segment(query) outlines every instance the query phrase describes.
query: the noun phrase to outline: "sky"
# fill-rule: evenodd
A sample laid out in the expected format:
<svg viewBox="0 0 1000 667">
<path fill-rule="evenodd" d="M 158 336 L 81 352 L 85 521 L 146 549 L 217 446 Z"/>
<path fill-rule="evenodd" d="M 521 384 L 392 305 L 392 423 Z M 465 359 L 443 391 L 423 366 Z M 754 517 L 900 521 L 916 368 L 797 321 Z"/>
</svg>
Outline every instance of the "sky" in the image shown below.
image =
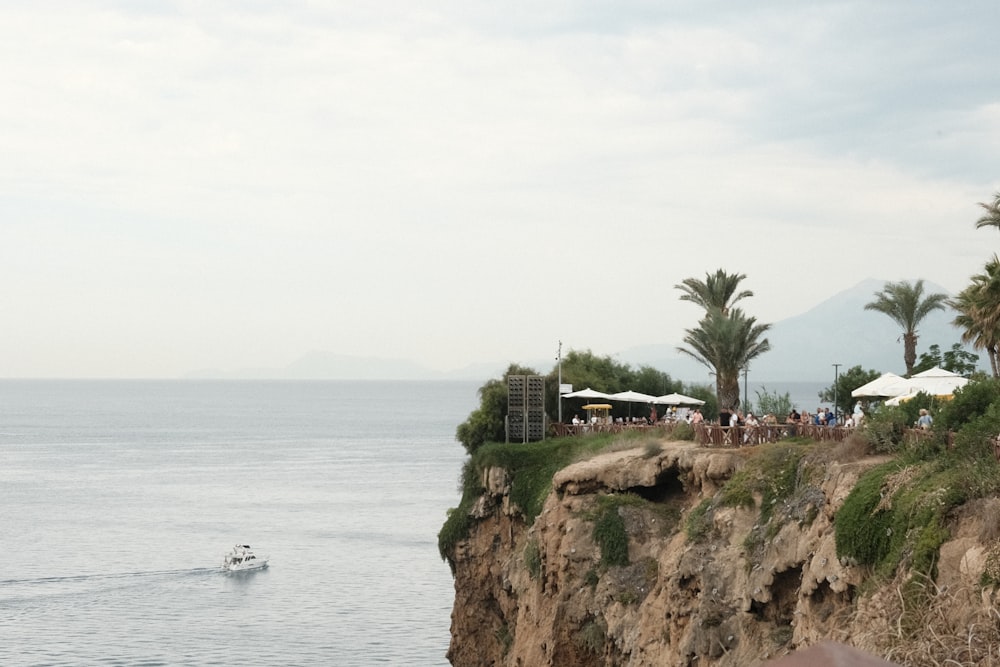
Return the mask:
<svg viewBox="0 0 1000 667">
<path fill-rule="evenodd" d="M 609 355 L 639 344 L 677 343 L 699 318 L 697 306 L 679 301 L 676 283 L 720 269 L 747 275 L 743 286 L 756 294 L 741 304 L 762 323 L 792 317 L 865 279 L 927 280 L 957 293 L 1000 247 L 1000 230 L 973 228 L 983 203 L 1000 191 L 1000 58 L 994 46 L 1000 3 L 990 0 L 950 3 L 891 0 L 883 2 L 485 2 L 470 0 L 412 2 L 15 0 L 0 4 L 0 377 L 176 377 L 204 368 L 281 367 L 312 351 L 410 360 L 443 372 L 472 364 L 554 358 L 558 346 Z"/>
</svg>

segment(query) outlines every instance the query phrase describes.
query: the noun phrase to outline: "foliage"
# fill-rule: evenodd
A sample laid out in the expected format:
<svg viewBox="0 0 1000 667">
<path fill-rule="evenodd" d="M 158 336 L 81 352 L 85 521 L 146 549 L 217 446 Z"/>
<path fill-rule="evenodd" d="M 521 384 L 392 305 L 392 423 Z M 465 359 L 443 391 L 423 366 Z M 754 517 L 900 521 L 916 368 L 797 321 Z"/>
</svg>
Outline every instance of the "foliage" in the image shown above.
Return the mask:
<svg viewBox="0 0 1000 667">
<path fill-rule="evenodd" d="M 511 375 L 537 375 L 537 372 L 530 368 L 511 364 L 500 380 L 491 379 L 479 388 L 480 406 L 470 414 L 466 420 L 456 428 L 456 438 L 465 448 L 471 454 L 486 442 L 500 442 L 506 440 L 505 420 L 508 410 L 507 378 Z"/>
<path fill-rule="evenodd" d="M 904 360 L 907 376 L 912 375 L 916 357 L 917 327 L 928 314 L 936 310 L 943 310 L 948 296 L 943 293 L 924 294 L 923 279 L 910 283 L 905 281 L 886 283 L 883 289 L 875 294 L 874 300 L 865 305 L 864 309 L 883 313 L 903 328 Z"/>
<path fill-rule="evenodd" d="M 631 505 L 644 504 L 644 500 L 632 494 L 615 494 L 598 497 L 598 512 L 594 523 L 593 536 L 601 551 L 601 562 L 604 567 L 619 566 L 625 566 L 629 564 L 628 546 L 628 536 L 620 508 Z"/>
<path fill-rule="evenodd" d="M 541 552 L 537 540 L 531 539 L 526 544 L 524 550 L 524 563 L 531 579 L 536 580 L 541 576 Z"/>
<path fill-rule="evenodd" d="M 963 387 L 957 389 L 954 393 L 952 399 L 943 405 L 936 418 L 936 425 L 944 429 L 955 430 L 985 414 L 991 405 L 1000 402 L 1000 380 L 989 378 L 979 378 L 971 381 Z"/>
<path fill-rule="evenodd" d="M 500 645 L 502 649 L 502 655 L 506 656 L 514 642 L 514 636 L 508 624 L 506 622 L 494 632 L 494 637 Z"/>
<path fill-rule="evenodd" d="M 704 281 L 694 278 L 686 279 L 674 287 L 684 292 L 680 300 L 690 301 L 701 307 L 707 312 L 718 310 L 726 317 L 731 307 L 744 298 L 753 297 L 753 292 L 748 290 L 738 291 L 740 282 L 746 278 L 745 274 L 729 274 L 720 268 L 713 274 L 707 273 Z"/>
<path fill-rule="evenodd" d="M 963 376 L 967 378 L 976 372 L 979 356 L 963 349 L 961 343 L 954 343 L 949 351 L 942 353 L 938 344 L 932 344 L 927 352 L 921 353 L 919 360 L 912 371 L 916 374 L 937 367 Z"/>
<path fill-rule="evenodd" d="M 970 284 L 955 297 L 949 301 L 949 305 L 958 313 L 952 323 L 962 330 L 961 340 L 965 343 L 971 343 L 975 349 L 984 351 L 987 355 L 993 376 L 1000 377 L 1000 258 L 995 255 L 985 264 L 983 273 L 973 275 Z"/>
<path fill-rule="evenodd" d="M 484 492 L 483 473 L 491 467 L 503 467 L 511 478 L 510 499 L 529 525 L 540 512 L 542 504 L 551 487 L 553 475 L 560 469 L 580 458 L 589 456 L 606 449 L 624 438 L 607 434 L 600 434 L 584 438 L 572 437 L 554 438 L 534 443 L 488 443 L 477 449 L 463 467 L 461 492 L 462 498 L 458 507 L 449 511 L 446 521 L 438 535 L 439 552 L 445 560 L 455 543 L 466 538 L 474 521 L 468 514 L 473 504 Z"/>
<path fill-rule="evenodd" d="M 770 342 L 763 336 L 770 328 L 771 324 L 757 324 L 756 318 L 745 315 L 740 308 L 732 308 L 727 315 L 717 309 L 709 311 L 694 329 L 686 329 L 683 341 L 688 347 L 678 347 L 679 351 L 699 361 L 715 371 L 719 408 L 735 409 L 739 407 L 739 376 L 742 369 L 748 367 L 751 361 L 770 350 Z"/>
<path fill-rule="evenodd" d="M 791 400 L 789 391 L 779 395 L 776 390 L 768 391 L 766 386 L 762 386 L 760 390 L 756 390 L 756 402 L 753 406 L 749 405 L 743 407 L 748 411 L 752 410 L 759 415 L 765 415 L 772 414 L 779 418 L 781 418 L 790 413 L 794 407 Z"/>
<path fill-rule="evenodd" d="M 628 538 L 625 528 L 624 521 L 616 508 L 605 510 L 594 526 L 594 538 L 601 550 L 601 562 L 605 567 L 627 565 L 629 561 L 628 554 Z"/>
<path fill-rule="evenodd" d="M 684 392 L 683 383 L 672 379 L 670 375 L 647 365 L 640 366 L 636 369 L 609 356 L 598 356 L 589 351 L 570 350 L 561 360 L 561 376 L 563 384 L 571 384 L 576 389 L 588 388 L 607 393 L 616 393 L 620 391 L 631 390 L 656 396 L 674 392 Z M 546 404 L 550 419 L 556 419 L 558 415 L 558 403 L 559 367 L 554 367 L 545 378 Z M 582 407 L 588 399 L 563 399 L 563 420 L 575 414 L 582 415 Z M 628 406 L 615 406 L 612 416 L 624 416 Z"/>
<path fill-rule="evenodd" d="M 603 623 L 600 619 L 592 619 L 583 625 L 575 637 L 575 643 L 582 649 L 591 654 L 600 655 L 603 650 L 604 644 L 606 640 L 606 629 Z"/>
<path fill-rule="evenodd" d="M 670 437 L 672 440 L 687 441 L 693 441 L 695 438 L 694 426 L 682 421 L 673 426 L 672 430 L 670 432 Z"/>
<path fill-rule="evenodd" d="M 736 472 L 720 492 L 717 503 L 722 506 L 744 506 L 751 507 L 756 504 L 756 498 L 760 498 L 761 523 L 768 522 L 776 504 L 788 498 L 796 489 L 800 461 L 808 449 L 808 445 L 776 443 L 761 446 L 756 456 L 752 457 L 741 469 Z"/>
<path fill-rule="evenodd" d="M 712 526 L 712 518 L 713 502 L 711 498 L 706 498 L 689 513 L 685 526 L 685 532 L 688 540 L 694 542 L 698 541 L 710 533 Z"/>
<path fill-rule="evenodd" d="M 993 455 L 991 440 L 1000 430 L 1000 402 L 990 403 L 980 414 L 976 414 L 988 392 L 981 387 L 960 401 L 964 404 L 955 413 L 971 417 L 956 433 L 954 447 L 946 448 L 941 440 L 908 447 L 894 460 L 871 470 L 861 477 L 835 517 L 837 555 L 871 567 L 882 576 L 891 576 L 902 562 L 914 573 L 903 592 L 915 590 L 917 577 L 934 578 L 940 545 L 948 539 L 947 518 L 954 508 L 974 498 L 991 497 L 1000 492 L 1000 465 Z"/>
<path fill-rule="evenodd" d="M 855 399 L 851 396 L 852 391 L 878 378 L 881 374 L 875 370 L 865 371 L 859 364 L 838 375 L 835 383 L 819 392 L 818 396 L 821 402 L 835 404 L 840 413 L 850 413 Z"/>
<path fill-rule="evenodd" d="M 893 575 L 900 563 L 906 562 L 912 572 L 934 579 L 939 547 L 948 537 L 946 518 L 951 510 L 973 498 L 995 493 L 1000 487 L 1000 466 L 990 458 L 959 451 L 946 451 L 922 460 L 906 456 L 873 469 L 864 475 L 849 495 L 835 517 L 837 557 L 852 559 L 858 563 L 874 567 L 877 574 L 888 577 Z"/>
<path fill-rule="evenodd" d="M 976 221 L 975 225 L 977 229 L 992 226 L 1000 229 L 1000 191 L 994 195 L 994 201 L 986 203 L 982 202 L 977 204 L 986 212 Z"/>
</svg>

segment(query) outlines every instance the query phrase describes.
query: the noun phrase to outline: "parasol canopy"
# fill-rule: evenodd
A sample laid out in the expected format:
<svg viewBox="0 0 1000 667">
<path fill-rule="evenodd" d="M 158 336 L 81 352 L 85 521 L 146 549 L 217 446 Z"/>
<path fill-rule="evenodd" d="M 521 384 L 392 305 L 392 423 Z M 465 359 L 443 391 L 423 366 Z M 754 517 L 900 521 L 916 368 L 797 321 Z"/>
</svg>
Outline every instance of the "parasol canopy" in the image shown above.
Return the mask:
<svg viewBox="0 0 1000 667">
<path fill-rule="evenodd" d="M 610 399 L 612 396 L 606 393 L 593 390 L 589 388 L 561 395 L 563 398 Z"/>
<path fill-rule="evenodd" d="M 704 405 L 705 401 L 687 396 L 675 392 L 654 398 L 653 402 L 658 404 L 673 405 Z"/>
<path fill-rule="evenodd" d="M 872 381 L 855 389 L 851 393 L 852 397 L 893 397 L 907 393 L 908 389 L 906 384 L 907 380 L 898 375 L 890 372 L 886 372 L 879 377 Z"/>
<path fill-rule="evenodd" d="M 610 399 L 622 401 L 633 402 L 651 403 L 656 401 L 656 397 L 639 392 L 629 390 L 629 391 L 618 392 L 609 396 Z"/>
</svg>

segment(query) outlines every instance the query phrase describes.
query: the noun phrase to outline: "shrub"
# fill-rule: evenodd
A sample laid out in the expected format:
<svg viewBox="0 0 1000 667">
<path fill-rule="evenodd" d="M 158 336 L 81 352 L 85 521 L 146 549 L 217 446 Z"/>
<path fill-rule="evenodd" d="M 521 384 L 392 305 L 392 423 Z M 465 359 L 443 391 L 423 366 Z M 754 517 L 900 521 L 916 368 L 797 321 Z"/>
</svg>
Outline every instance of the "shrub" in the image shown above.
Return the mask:
<svg viewBox="0 0 1000 667">
<path fill-rule="evenodd" d="M 694 542 L 698 541 L 707 535 L 710 531 L 712 527 L 712 516 L 713 502 L 711 498 L 706 498 L 696 507 L 689 513 L 685 527 L 685 532 L 688 540 Z"/>
<path fill-rule="evenodd" d="M 669 435 L 671 439 L 683 441 L 693 441 L 695 438 L 695 432 L 693 426 L 685 422 L 681 421 L 674 425 L 670 431 Z"/>
<path fill-rule="evenodd" d="M 966 424 L 974 421 L 979 417 L 985 415 L 990 406 L 1000 402 L 1000 381 L 993 379 L 984 379 L 973 381 L 955 391 L 952 400 L 945 403 L 938 412 L 935 421 L 937 426 L 949 430 L 958 430 Z"/>
<path fill-rule="evenodd" d="M 537 540 L 531 539 L 526 544 L 524 550 L 524 563 L 531 579 L 536 581 L 541 575 L 542 570 L 541 561 L 541 553 Z"/>
<path fill-rule="evenodd" d="M 601 551 L 601 562 L 605 567 L 618 566 L 625 566 L 629 564 L 628 545 L 628 536 L 620 508 L 624 506 L 645 503 L 640 497 L 629 494 L 601 496 L 598 500 L 599 508 L 593 531 L 593 536 Z"/>
<path fill-rule="evenodd" d="M 762 445 L 757 455 L 747 461 L 746 465 L 735 473 L 719 494 L 718 505 L 752 507 L 755 503 L 755 496 L 759 495 L 761 499 L 761 518 L 764 523 L 769 520 L 773 509 L 776 504 L 792 495 L 796 488 L 799 464 L 809 446 L 785 443 Z"/>
</svg>

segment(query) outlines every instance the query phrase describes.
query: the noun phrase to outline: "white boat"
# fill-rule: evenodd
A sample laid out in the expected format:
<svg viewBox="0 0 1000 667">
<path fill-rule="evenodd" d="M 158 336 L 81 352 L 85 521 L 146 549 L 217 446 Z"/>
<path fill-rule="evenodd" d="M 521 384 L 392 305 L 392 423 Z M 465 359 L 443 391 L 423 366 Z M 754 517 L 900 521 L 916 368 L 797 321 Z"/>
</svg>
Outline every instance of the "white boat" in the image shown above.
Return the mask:
<svg viewBox="0 0 1000 667">
<path fill-rule="evenodd" d="M 260 557 L 256 556 L 250 546 L 237 544 L 230 553 L 226 555 L 222 566 L 224 571 L 231 572 L 239 572 L 248 571 L 266 568 L 268 565 L 268 557 Z"/>
</svg>

